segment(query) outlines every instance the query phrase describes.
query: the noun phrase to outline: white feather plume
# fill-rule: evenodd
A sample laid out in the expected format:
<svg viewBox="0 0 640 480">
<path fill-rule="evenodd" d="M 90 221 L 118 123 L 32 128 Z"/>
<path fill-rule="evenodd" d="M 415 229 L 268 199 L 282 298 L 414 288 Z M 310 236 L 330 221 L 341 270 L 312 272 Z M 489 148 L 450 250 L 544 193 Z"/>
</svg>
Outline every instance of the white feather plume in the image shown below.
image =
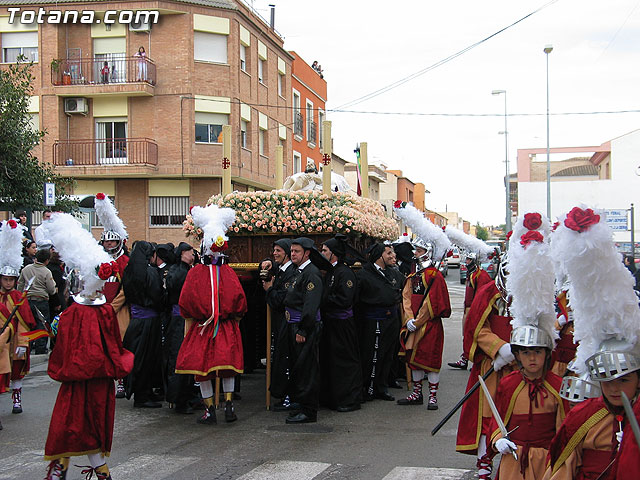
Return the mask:
<svg viewBox="0 0 640 480">
<path fill-rule="evenodd" d="M 570 281 L 569 294 L 574 315 L 574 340 L 579 343 L 576 359 L 573 365 L 574 370 L 580 374 L 586 373 L 585 360 L 602 348 L 603 342 L 613 339 L 624 342 L 624 346 L 619 345 L 615 350 L 628 351 L 638 355 L 638 339 L 640 332 L 640 310 L 637 297 L 633 288 L 635 284 L 634 278 L 622 262 L 621 254 L 617 251 L 613 242 L 611 229 L 607 226 L 604 212 L 596 210 L 595 213 L 600 215 L 599 222 L 580 232 L 568 228 L 564 222 L 568 215 L 563 215 L 554 234 L 552 252 L 555 259 L 562 263 Z"/>
<path fill-rule="evenodd" d="M 54 213 L 48 223 L 47 230 L 48 235 L 65 264 L 71 268 L 78 269 L 83 280 L 82 295 L 90 295 L 101 290 L 105 281 L 100 279 L 97 275 L 96 269 L 103 263 L 109 263 L 113 260 L 98 243 L 95 239 L 72 215 L 64 213 Z"/>
<path fill-rule="evenodd" d="M 490 246 L 481 240 L 458 229 L 447 224 L 445 231 L 446 236 L 448 237 L 451 243 L 455 245 L 466 252 L 474 252 L 478 254 L 478 260 L 481 262 L 485 262 L 494 251 L 494 247 Z"/>
<path fill-rule="evenodd" d="M 0 267 L 8 266 L 19 272 L 23 264 L 22 249 L 22 240 L 25 227 L 13 219 L 17 224 L 15 228 L 11 228 L 8 220 L 2 223 L 0 231 Z"/>
<path fill-rule="evenodd" d="M 128 236 L 126 228 L 110 198 L 105 193 L 103 199 L 98 198 L 99 193 L 95 198 L 94 203 L 96 214 L 104 227 L 105 231 L 112 231 L 118 234 L 122 240 L 125 240 Z"/>
<path fill-rule="evenodd" d="M 521 243 L 521 237 L 530 230 L 523 225 L 524 216 L 517 221 L 509 242 L 509 274 L 507 284 L 507 291 L 513 298 L 510 310 L 513 318 L 511 322 L 513 327 L 531 325 L 536 326 L 544 331 L 553 339 L 559 338 L 555 329 L 556 316 L 555 311 L 555 277 L 553 261 L 551 257 L 548 236 L 542 232 L 549 232 L 549 223 L 546 218 L 542 217 L 542 225 L 536 230 L 543 235 L 544 241 L 540 242 L 533 241 L 524 247 Z"/>
<path fill-rule="evenodd" d="M 405 208 L 394 208 L 395 213 L 408 225 L 416 236 L 426 242 L 432 242 L 435 246 L 434 258 L 438 260 L 444 256 L 451 247 L 451 243 L 449 239 L 444 233 L 441 228 L 433 224 L 429 219 L 425 218 L 423 213 L 410 204 L 406 204 Z"/>
<path fill-rule="evenodd" d="M 214 242 L 220 237 L 225 241 L 229 241 L 225 231 L 235 222 L 236 216 L 235 211 L 230 208 L 221 208 L 213 204 L 206 207 L 202 207 L 196 206 L 192 208 L 191 215 L 193 219 L 194 225 L 202 229 L 203 235 L 204 251 L 209 250 Z"/>
</svg>

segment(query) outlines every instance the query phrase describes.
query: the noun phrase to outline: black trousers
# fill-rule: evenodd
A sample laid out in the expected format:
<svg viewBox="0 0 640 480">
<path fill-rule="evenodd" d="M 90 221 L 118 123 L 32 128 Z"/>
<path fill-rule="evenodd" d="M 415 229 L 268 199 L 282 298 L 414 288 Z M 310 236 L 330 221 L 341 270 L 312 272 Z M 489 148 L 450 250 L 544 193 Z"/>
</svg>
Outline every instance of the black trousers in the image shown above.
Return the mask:
<svg viewBox="0 0 640 480">
<path fill-rule="evenodd" d="M 145 402 L 149 400 L 152 393 L 152 388 L 162 382 L 161 365 L 161 326 L 159 317 L 147 318 L 138 318 L 132 317 L 123 340 L 124 348 L 134 353 L 134 365 L 132 371 L 124 380 L 127 399 L 133 395 L 136 402 Z"/>
<path fill-rule="evenodd" d="M 400 330 L 400 321 L 397 308 L 395 306 L 386 310 L 381 314 L 373 315 L 365 311 L 361 319 L 361 342 L 360 346 L 362 358 L 362 376 L 365 395 L 373 395 L 387 392 L 387 382 L 394 357 L 395 346 Z"/>
</svg>

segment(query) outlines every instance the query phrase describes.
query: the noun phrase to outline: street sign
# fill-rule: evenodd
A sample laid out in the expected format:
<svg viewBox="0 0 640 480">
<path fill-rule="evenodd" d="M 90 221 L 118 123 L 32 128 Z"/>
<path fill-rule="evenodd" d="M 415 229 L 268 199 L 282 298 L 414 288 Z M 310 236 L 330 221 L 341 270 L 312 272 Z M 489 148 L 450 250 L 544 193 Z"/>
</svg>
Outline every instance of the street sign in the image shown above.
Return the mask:
<svg viewBox="0 0 640 480">
<path fill-rule="evenodd" d="M 605 209 L 606 215 L 606 223 L 612 230 L 617 231 L 628 231 L 628 209 Z"/>
<path fill-rule="evenodd" d="M 44 186 L 44 205 L 47 206 L 55 206 L 55 184 L 53 183 L 45 183 Z"/>
</svg>

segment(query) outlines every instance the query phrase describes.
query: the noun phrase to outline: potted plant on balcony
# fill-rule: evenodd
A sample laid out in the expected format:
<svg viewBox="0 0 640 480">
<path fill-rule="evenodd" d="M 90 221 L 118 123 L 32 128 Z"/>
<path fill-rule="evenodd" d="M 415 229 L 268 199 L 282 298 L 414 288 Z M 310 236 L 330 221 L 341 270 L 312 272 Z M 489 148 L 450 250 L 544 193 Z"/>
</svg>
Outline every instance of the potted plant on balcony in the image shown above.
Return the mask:
<svg viewBox="0 0 640 480">
<path fill-rule="evenodd" d="M 51 67 L 53 72 L 54 71 L 57 75 L 58 73 L 62 62 L 58 59 L 53 58 L 51 62 Z M 62 75 L 62 84 L 65 85 L 71 85 L 71 77 L 70 72 L 66 71 L 64 71 Z M 56 84 L 60 84 L 57 81 Z"/>
</svg>

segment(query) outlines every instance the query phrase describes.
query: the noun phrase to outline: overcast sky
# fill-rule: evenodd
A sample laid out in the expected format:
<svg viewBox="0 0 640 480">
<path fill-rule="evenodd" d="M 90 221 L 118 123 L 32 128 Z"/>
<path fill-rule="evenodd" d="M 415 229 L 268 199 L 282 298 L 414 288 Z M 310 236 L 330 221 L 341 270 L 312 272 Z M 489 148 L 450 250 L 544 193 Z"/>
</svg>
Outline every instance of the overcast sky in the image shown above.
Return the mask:
<svg viewBox="0 0 640 480">
<path fill-rule="evenodd" d="M 559 0 L 466 53 L 390 91 L 348 108 L 360 112 L 496 114 L 484 117 L 421 116 L 331 112 L 346 103 L 424 69 L 489 36 L 545 5 L 549 1 L 461 0 L 455 2 L 356 0 L 253 0 L 253 5 L 265 18 L 269 18 L 268 3 L 276 4 L 276 29 L 284 36 L 286 49 L 298 52 L 308 63 L 318 59 L 328 84 L 327 119 L 333 122 L 334 153 L 353 161 L 355 144 L 366 140 L 370 158 L 384 162 L 389 168 L 400 169 L 414 182 L 423 182 L 430 193 L 426 201 L 428 209 L 456 211 L 474 223 L 503 224 L 505 217 L 503 176 L 505 172 L 504 116 L 504 98 L 490 95 L 496 89 L 507 90 L 510 172 L 516 172 L 516 149 L 546 147 L 546 64 L 544 46 L 551 43 L 554 49 L 549 57 L 550 113 L 615 111 L 640 109 L 640 0 Z M 596 145 L 640 128 L 640 113 L 550 116 L 550 147 Z M 517 116 L 524 113 L 540 116 Z"/>
</svg>

